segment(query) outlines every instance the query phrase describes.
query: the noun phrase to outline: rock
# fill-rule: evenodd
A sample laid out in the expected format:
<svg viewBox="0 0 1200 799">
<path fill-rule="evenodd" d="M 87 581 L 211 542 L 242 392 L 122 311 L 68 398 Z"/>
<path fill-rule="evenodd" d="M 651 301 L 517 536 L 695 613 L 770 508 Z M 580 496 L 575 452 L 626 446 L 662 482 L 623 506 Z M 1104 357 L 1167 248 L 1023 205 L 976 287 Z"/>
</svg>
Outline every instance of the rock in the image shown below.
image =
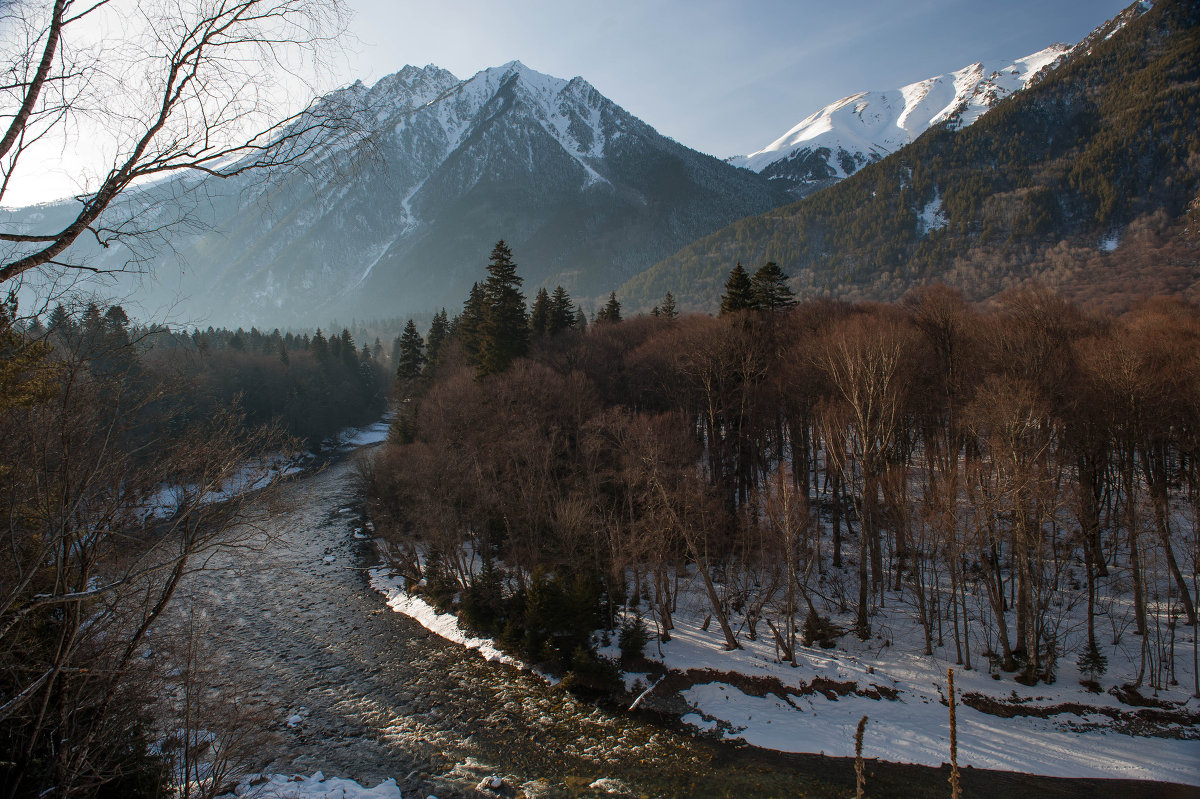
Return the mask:
<svg viewBox="0 0 1200 799">
<path fill-rule="evenodd" d="M 504 782 L 502 778 L 497 775 L 491 775 L 481 780 L 476 787 L 477 791 L 492 790 L 499 790 L 504 786 Z"/>
</svg>

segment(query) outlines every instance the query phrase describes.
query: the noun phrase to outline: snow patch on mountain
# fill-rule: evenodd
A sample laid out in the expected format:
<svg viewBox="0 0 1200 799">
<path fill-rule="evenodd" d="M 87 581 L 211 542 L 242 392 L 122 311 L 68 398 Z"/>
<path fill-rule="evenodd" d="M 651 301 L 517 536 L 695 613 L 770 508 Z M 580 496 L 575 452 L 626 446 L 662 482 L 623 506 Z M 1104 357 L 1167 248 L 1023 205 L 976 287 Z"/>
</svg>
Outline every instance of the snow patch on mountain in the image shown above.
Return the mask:
<svg viewBox="0 0 1200 799">
<path fill-rule="evenodd" d="M 944 228 L 948 222 L 947 218 L 942 207 L 942 198 L 935 193 L 935 197 L 924 206 L 919 216 L 922 235 Z"/>
</svg>

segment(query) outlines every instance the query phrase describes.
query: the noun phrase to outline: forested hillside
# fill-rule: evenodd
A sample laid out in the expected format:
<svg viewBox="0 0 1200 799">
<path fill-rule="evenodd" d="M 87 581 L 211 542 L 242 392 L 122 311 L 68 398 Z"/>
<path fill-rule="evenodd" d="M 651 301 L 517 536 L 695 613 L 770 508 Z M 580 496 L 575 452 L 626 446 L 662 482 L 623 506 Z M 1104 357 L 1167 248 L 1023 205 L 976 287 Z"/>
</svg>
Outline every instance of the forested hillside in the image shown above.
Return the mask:
<svg viewBox="0 0 1200 799">
<path fill-rule="evenodd" d="M 590 651 L 591 629 L 624 625 L 630 658 L 640 653 L 639 633 L 627 623 L 636 611 L 665 642 L 672 635 L 681 582 L 701 586 L 709 618 L 730 651 L 759 636 L 774 636 L 781 657 L 794 663 L 798 642 L 833 647 L 840 636 L 891 638 L 897 607 L 920 624 L 923 652 L 1012 674 L 1024 683 L 1053 682 L 1066 663 L 1092 686 L 1118 652 L 1132 686 L 1164 686 L 1176 677 L 1175 627 L 1196 624 L 1196 547 L 1200 316 L 1194 306 L 1163 298 L 1121 317 L 1084 311 L 1045 289 L 1009 291 L 991 311 L 973 307 L 947 286 L 921 290 L 899 305 L 767 302 L 773 270 L 761 270 L 720 317 L 665 313 L 529 339 L 517 326 L 492 324 L 490 335 L 524 342 L 505 367 L 483 368 L 488 339 L 471 354 L 455 332 L 414 384 L 412 404 L 369 480 L 381 529 L 405 554 L 400 568 L 440 607 L 458 606 L 466 623 L 584 686 L 603 684 L 606 666 Z M 485 320 L 504 305 L 495 291 L 470 299 Z"/>
<path fill-rule="evenodd" d="M 1112 36 L 1090 39 L 1045 80 L 1003 101 L 965 131 L 936 127 L 897 153 L 800 202 L 740 221 L 699 241 L 626 283 L 620 293 L 638 307 L 647 307 L 667 290 L 677 290 L 683 308 L 714 310 L 724 276 L 738 260 L 752 267 L 775 260 L 791 277 L 800 296 L 895 299 L 913 286 L 941 279 L 962 289 L 970 298 L 982 299 L 1034 277 L 1082 300 L 1105 299 L 1115 289 L 1127 307 L 1129 295 L 1175 292 L 1195 298 L 1200 274 L 1196 246 L 1200 177 L 1200 6 L 1180 0 L 1164 0 Z"/>
</svg>

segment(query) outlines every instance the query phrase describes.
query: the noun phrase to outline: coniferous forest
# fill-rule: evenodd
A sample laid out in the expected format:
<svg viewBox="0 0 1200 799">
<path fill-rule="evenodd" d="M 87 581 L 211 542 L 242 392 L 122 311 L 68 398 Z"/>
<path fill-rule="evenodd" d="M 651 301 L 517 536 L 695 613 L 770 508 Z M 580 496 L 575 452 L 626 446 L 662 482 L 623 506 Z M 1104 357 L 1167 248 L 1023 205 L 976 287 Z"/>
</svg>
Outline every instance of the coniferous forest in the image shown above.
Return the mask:
<svg viewBox="0 0 1200 799">
<path fill-rule="evenodd" d="M 762 636 L 794 663 L 797 644 L 832 646 L 842 637 L 870 638 L 882 607 L 898 608 L 920 624 L 925 655 L 942 646 L 958 664 L 1008 675 L 1027 684 L 1053 682 L 1066 659 L 1093 685 L 1118 645 L 1138 663 L 1132 691 L 1175 684 L 1175 630 L 1195 623 L 1200 426 L 1200 312 L 1176 299 L 1149 300 L 1121 317 L 1086 310 L 1038 287 L 1011 291 L 987 306 L 972 305 L 946 286 L 922 287 L 891 306 L 823 301 L 795 304 L 776 265 L 730 272 L 720 316 L 677 315 L 670 295 L 648 316 L 530 334 L 497 286 L 516 282 L 506 262 L 470 298 L 434 357 L 407 385 L 405 413 L 368 479 L 386 532 L 407 556 L 409 582 L 476 629 L 584 686 L 600 686 L 613 675 L 589 647 L 593 629 L 619 631 L 631 657 L 652 637 L 670 638 L 682 578 L 697 585 L 728 650 Z M 495 350 L 513 356 L 505 365 L 486 359 Z M 633 625 L 623 607 L 649 611 Z"/>
</svg>

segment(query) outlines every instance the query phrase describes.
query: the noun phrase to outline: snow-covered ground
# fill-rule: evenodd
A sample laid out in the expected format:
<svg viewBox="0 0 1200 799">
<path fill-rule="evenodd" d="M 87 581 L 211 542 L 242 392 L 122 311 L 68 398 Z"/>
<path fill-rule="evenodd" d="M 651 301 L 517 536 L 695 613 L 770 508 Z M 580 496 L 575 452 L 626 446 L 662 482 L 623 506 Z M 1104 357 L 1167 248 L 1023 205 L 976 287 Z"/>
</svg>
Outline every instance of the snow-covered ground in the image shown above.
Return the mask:
<svg viewBox="0 0 1200 799">
<path fill-rule="evenodd" d="M 196 500 L 196 494 L 203 488 L 190 485 L 186 486 L 164 483 L 141 505 L 145 519 L 160 519 L 172 517 L 180 508 L 197 504 L 206 505 L 228 501 L 236 496 L 242 496 L 265 488 L 281 477 L 294 474 L 303 470 L 302 458 L 292 459 L 277 456 L 260 459 L 244 464 L 230 477 L 222 482 L 221 487 L 204 490 L 202 495 Z"/>
<path fill-rule="evenodd" d="M 262 458 L 245 463 L 218 488 L 203 490 L 203 495 L 197 501 L 195 497 L 201 487 L 164 483 L 142 503 L 143 514 L 146 519 L 162 519 L 171 517 L 182 507 L 196 503 L 203 505 L 225 502 L 236 496 L 243 496 L 267 487 L 277 480 L 303 471 L 314 457 L 312 453 L 303 453 L 290 459 L 281 455 Z M 376 422 L 360 428 L 345 428 L 325 443 L 336 449 L 352 449 L 381 443 L 387 439 L 391 423 L 391 414 Z"/>
<path fill-rule="evenodd" d="M 392 418 L 390 413 L 382 419 L 370 425 L 359 428 L 347 428 L 337 435 L 332 443 L 339 448 L 354 448 L 381 443 L 387 440 Z"/>
<path fill-rule="evenodd" d="M 309 777 L 278 775 L 256 775 L 241 782 L 233 793 L 224 795 L 218 799 L 231 799 L 235 797 L 246 797 L 254 799 L 402 799 L 402 794 L 394 779 L 389 779 L 372 788 L 367 788 L 352 780 L 331 777 L 327 778 L 319 771 Z"/>
<path fill-rule="evenodd" d="M 370 569 L 370 583 L 373 588 L 383 594 L 388 605 L 395 611 L 410 617 L 435 634 L 470 649 L 478 651 L 486 660 L 520 666 L 520 662 L 499 650 L 491 640 L 472 636 L 461 628 L 455 614 L 440 613 L 431 605 L 420 597 L 405 593 L 403 586 L 403 578 L 391 575 L 386 567 Z"/>
<path fill-rule="evenodd" d="M 870 717 L 864 738 L 864 757 L 936 767 L 950 761 L 946 672 L 949 654 L 943 646 L 933 657 L 921 656 L 921 630 L 900 605 L 873 623 L 882 634 L 863 642 L 851 635 L 841 637 L 838 650 L 800 647 L 797 668 L 782 661 L 768 634 L 753 642 L 740 634 L 741 651 L 725 652 L 717 625 L 700 629 L 706 614 L 702 593 L 694 586 L 682 596 L 669 642 L 647 644 L 646 656 L 687 677 L 681 695 L 694 710 L 682 719 L 701 730 L 778 751 L 819 753 L 840 757 L 854 756 L 854 729 L 863 715 Z M 1093 694 L 1080 685 L 1076 666 L 1064 658 L 1055 684 L 1029 687 L 983 668 L 955 670 L 958 724 L 958 759 L 960 766 L 1015 771 L 1058 777 L 1155 780 L 1200 785 L 1200 741 L 1194 731 L 1158 723 L 1158 732 L 1189 734 L 1192 740 L 1127 733 L 1137 711 L 1108 693 Z M 404 593 L 401 579 L 376 568 L 370 583 L 387 597 L 388 604 L 439 635 L 479 651 L 490 659 L 515 662 L 488 641 L 463 632 L 453 614 L 440 614 L 425 601 Z M 1179 643 L 1179 685 L 1156 696 L 1192 714 L 1200 712 L 1200 701 L 1187 694 L 1192 681 L 1190 629 L 1184 628 Z M 1104 687 L 1119 684 L 1132 664 L 1114 655 Z M 977 710 L 963 696 L 1004 704 L 1005 717 Z M 627 685 L 654 683 L 650 674 L 625 674 Z M 598 651 L 616 660 L 620 651 L 615 643 Z M 764 686 L 749 695 L 736 685 Z"/>
<path fill-rule="evenodd" d="M 663 664 L 674 671 L 712 670 L 711 680 L 700 679 L 682 695 L 697 710 L 683 719 L 702 729 L 720 729 L 726 737 L 743 739 L 752 745 L 790 752 L 810 752 L 841 757 L 854 756 L 854 729 L 863 715 L 870 717 L 864 738 L 864 756 L 888 761 L 936 766 L 949 762 L 949 725 L 946 688 L 946 661 L 911 653 L 920 651 L 917 641 L 895 640 L 895 627 L 891 646 L 880 648 L 878 639 L 857 647 L 844 637 L 838 644 L 856 651 L 801 648 L 797 668 L 778 661 L 773 643 L 741 639 L 743 651 L 724 652 L 719 630 L 701 631 L 693 618 L 681 617 L 669 641 L 661 645 Z M 1073 667 L 1065 668 L 1055 684 L 1027 687 L 1008 678 L 997 681 L 984 671 L 955 668 L 958 726 L 958 759 L 961 766 L 1017 771 L 1048 776 L 1156 780 L 1200 785 L 1200 741 L 1134 736 L 1114 731 L 1111 718 L 1099 712 L 1082 715 L 1062 712 L 1045 719 L 1034 716 L 999 717 L 969 707 L 962 701 L 963 694 L 976 694 L 1012 702 L 1025 709 L 1076 703 L 1097 709 L 1133 710 L 1108 694 L 1091 694 L 1081 687 Z M 786 695 L 751 696 L 720 677 L 725 671 L 778 681 Z M 825 681 L 854 684 L 862 693 L 897 693 L 894 700 L 854 694 L 840 696 L 807 687 Z M 1181 687 L 1173 693 L 1194 712 L 1200 704 Z M 653 641 L 646 652 L 659 659 Z"/>
</svg>

